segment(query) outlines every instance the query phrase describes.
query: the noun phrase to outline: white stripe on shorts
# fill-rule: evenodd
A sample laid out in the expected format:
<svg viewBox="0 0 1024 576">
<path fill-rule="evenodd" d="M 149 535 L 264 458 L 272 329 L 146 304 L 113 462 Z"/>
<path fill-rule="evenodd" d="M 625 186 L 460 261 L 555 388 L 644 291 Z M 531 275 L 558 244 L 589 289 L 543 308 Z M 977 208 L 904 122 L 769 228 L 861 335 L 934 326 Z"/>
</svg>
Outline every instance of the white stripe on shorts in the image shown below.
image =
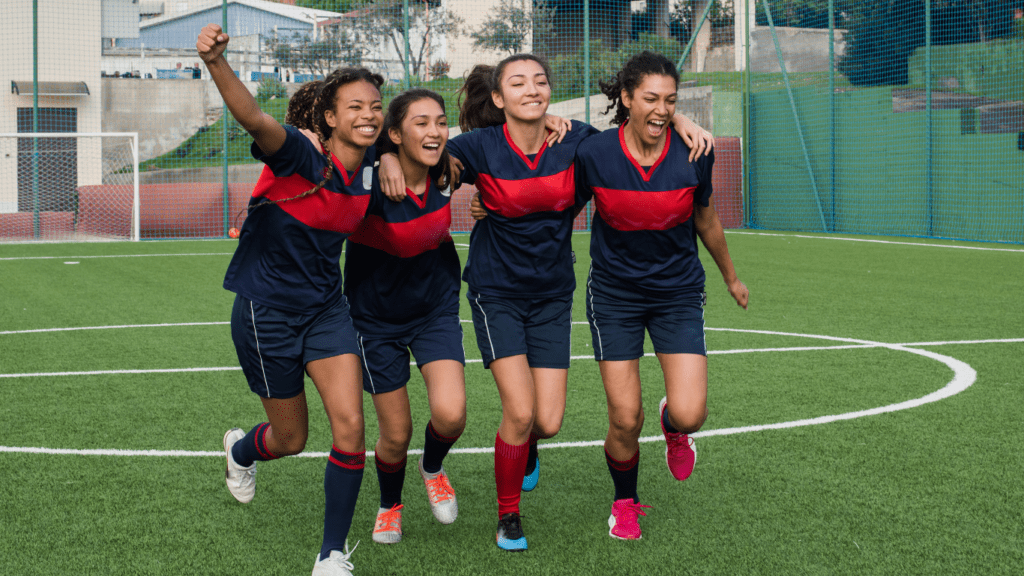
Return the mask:
<svg viewBox="0 0 1024 576">
<path fill-rule="evenodd" d="M 360 349 L 362 358 L 363 365 L 368 376 L 370 381 L 371 393 L 376 393 L 374 385 L 372 379 L 372 374 L 370 371 L 366 358 L 365 348 L 363 344 L 363 338 L 360 334 L 358 342 Z"/>
<path fill-rule="evenodd" d="M 492 353 L 492 360 L 496 358 L 496 354 L 491 337 L 485 311 L 479 303 L 479 294 L 476 299 L 477 305 L 484 317 L 485 326 L 485 330 L 487 334 L 489 343 L 491 347 Z"/>
<path fill-rule="evenodd" d="M 269 384 L 266 377 L 264 365 L 261 353 L 259 348 L 258 335 L 255 323 L 254 311 L 253 307 L 253 303 L 250 299 L 250 307 L 251 317 L 254 333 L 254 338 L 256 343 L 256 347 L 261 366 L 267 392 L 268 399 L 270 396 Z"/>
<path fill-rule="evenodd" d="M 588 295 L 590 299 L 591 318 L 592 316 L 591 324 L 598 336 L 598 360 L 603 360 L 603 344 L 601 338 L 600 331 L 597 325 L 596 314 L 594 310 L 592 288 L 592 264 L 588 276 Z"/>
</svg>

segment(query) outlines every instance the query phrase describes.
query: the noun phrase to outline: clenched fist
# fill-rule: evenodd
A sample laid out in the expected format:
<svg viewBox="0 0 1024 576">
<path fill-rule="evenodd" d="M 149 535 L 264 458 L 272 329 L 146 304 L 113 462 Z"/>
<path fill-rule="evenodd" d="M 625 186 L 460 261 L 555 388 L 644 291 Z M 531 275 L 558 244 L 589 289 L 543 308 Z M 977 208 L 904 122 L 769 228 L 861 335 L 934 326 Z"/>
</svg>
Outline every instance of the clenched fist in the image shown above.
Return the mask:
<svg viewBox="0 0 1024 576">
<path fill-rule="evenodd" d="M 225 50 L 230 39 L 228 35 L 224 33 L 220 25 L 214 24 L 207 24 L 201 31 L 197 39 L 196 45 L 199 56 L 204 62 L 209 63 L 221 56 Z"/>
</svg>

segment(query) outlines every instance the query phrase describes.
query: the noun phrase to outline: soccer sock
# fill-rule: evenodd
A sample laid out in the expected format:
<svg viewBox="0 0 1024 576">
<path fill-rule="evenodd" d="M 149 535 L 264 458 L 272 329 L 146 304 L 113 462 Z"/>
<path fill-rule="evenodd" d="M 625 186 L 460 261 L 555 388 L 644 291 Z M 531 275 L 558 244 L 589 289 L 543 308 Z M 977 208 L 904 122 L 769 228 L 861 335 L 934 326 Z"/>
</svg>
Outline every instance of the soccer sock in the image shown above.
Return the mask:
<svg viewBox="0 0 1024 576">
<path fill-rule="evenodd" d="M 439 472 L 441 469 L 443 460 L 446 456 L 454 443 L 458 440 L 459 436 L 449 437 L 444 436 L 438 433 L 429 420 L 425 432 L 425 441 L 422 462 L 424 471 L 431 474 Z"/>
<path fill-rule="evenodd" d="M 256 461 L 265 461 L 279 458 L 267 449 L 265 438 L 266 434 L 270 429 L 270 423 L 264 422 L 257 425 L 248 432 L 244 437 L 233 445 L 231 449 L 232 456 L 235 462 L 240 466 L 247 467 L 252 465 Z"/>
<path fill-rule="evenodd" d="M 671 423 L 668 418 L 668 414 L 667 410 L 668 406 L 666 405 L 664 410 L 662 410 L 661 415 L 661 422 L 665 430 L 669 433 L 679 433 L 680 431 L 674 427 Z"/>
<path fill-rule="evenodd" d="M 498 513 L 499 519 L 505 514 L 519 511 L 519 505 L 528 451 L 528 443 L 516 446 L 508 444 L 497 434 L 495 444 L 495 476 L 497 488 Z"/>
<path fill-rule="evenodd" d="M 389 463 L 385 462 L 375 455 L 376 470 L 380 488 L 380 506 L 383 508 L 390 508 L 395 505 L 401 503 L 401 496 L 404 483 L 407 458 L 403 457 L 398 463 Z"/>
<path fill-rule="evenodd" d="M 615 490 L 615 501 L 630 498 L 635 502 L 639 502 L 637 490 L 638 476 L 639 450 L 630 458 L 626 461 L 617 461 L 606 450 L 605 452 L 607 465 L 612 478 Z"/>
<path fill-rule="evenodd" d="M 530 434 L 527 462 L 525 472 L 526 475 L 532 474 L 536 467 L 538 459 L 538 449 L 537 445 L 538 437 L 535 433 Z"/>
<path fill-rule="evenodd" d="M 343 452 L 332 446 L 325 472 L 324 484 L 325 498 L 324 536 L 319 558 L 324 559 L 334 550 L 343 551 L 352 520 L 358 494 L 363 476 L 365 461 L 365 451 L 354 453 Z"/>
</svg>

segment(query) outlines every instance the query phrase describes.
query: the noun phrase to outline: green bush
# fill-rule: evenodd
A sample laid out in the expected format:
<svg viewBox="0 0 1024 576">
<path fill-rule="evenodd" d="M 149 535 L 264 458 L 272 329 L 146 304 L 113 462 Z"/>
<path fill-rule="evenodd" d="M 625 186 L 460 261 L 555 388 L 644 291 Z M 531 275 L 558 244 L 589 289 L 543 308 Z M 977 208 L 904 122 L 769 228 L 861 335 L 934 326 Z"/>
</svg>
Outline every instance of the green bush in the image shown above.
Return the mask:
<svg viewBox="0 0 1024 576">
<path fill-rule="evenodd" d="M 257 88 L 256 97 L 257 101 L 264 102 L 274 98 L 283 98 L 287 97 L 287 89 L 283 83 L 276 78 L 267 76 L 262 78 Z"/>
<path fill-rule="evenodd" d="M 686 47 L 673 38 L 662 38 L 651 34 L 641 33 L 638 40 L 629 41 L 616 50 L 607 50 L 599 39 L 591 41 L 591 71 L 590 86 L 585 85 L 584 70 L 580 63 L 584 58 L 582 46 L 577 52 L 557 56 L 550 62 L 554 81 L 553 86 L 553 100 L 557 101 L 581 97 L 587 94 L 599 94 L 599 82 L 609 82 L 629 58 L 644 50 L 660 53 L 676 63 Z"/>
</svg>

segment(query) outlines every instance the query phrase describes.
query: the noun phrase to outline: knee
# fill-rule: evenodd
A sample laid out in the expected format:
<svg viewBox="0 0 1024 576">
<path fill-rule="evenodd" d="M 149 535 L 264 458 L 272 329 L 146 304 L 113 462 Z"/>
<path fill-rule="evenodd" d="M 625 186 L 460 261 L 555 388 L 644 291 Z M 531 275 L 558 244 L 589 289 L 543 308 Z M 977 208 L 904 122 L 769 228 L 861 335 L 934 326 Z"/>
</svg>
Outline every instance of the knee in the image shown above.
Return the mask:
<svg viewBox="0 0 1024 576">
<path fill-rule="evenodd" d="M 431 423 L 438 434 L 447 437 L 456 437 L 461 435 L 465 428 L 466 424 L 466 416 L 465 412 L 458 413 L 452 412 L 442 412 L 431 415 Z"/>
<path fill-rule="evenodd" d="M 301 453 L 304 449 L 308 435 L 304 432 L 289 432 L 282 433 L 274 430 L 274 455 L 278 457 L 291 456 Z"/>
<path fill-rule="evenodd" d="M 361 437 L 364 433 L 364 419 L 361 411 L 356 411 L 333 414 L 329 418 L 332 431 L 332 435 L 336 438 L 340 437 L 348 437 L 356 435 Z"/>
<path fill-rule="evenodd" d="M 504 410 L 503 415 L 504 420 L 518 435 L 527 435 L 531 432 L 534 422 L 534 414 L 531 406 L 526 408 L 513 408 Z"/>
<path fill-rule="evenodd" d="M 708 413 L 706 405 L 699 406 L 673 407 L 669 406 L 666 410 L 670 421 L 674 428 L 686 434 L 697 432 L 703 425 L 707 417 Z"/>
<path fill-rule="evenodd" d="M 538 418 L 534 423 L 533 432 L 538 438 L 551 438 L 559 433 L 562 423 L 562 417 L 552 418 L 546 420 Z"/>
<path fill-rule="evenodd" d="M 634 411 L 617 411 L 610 415 L 610 425 L 612 432 L 622 436 L 631 437 L 639 437 L 644 423 L 645 416 L 643 410 L 641 409 Z"/>
<path fill-rule="evenodd" d="M 411 430 L 390 430 L 386 434 L 382 433 L 378 440 L 378 450 L 386 454 L 402 454 L 407 452 L 411 441 Z"/>
</svg>

